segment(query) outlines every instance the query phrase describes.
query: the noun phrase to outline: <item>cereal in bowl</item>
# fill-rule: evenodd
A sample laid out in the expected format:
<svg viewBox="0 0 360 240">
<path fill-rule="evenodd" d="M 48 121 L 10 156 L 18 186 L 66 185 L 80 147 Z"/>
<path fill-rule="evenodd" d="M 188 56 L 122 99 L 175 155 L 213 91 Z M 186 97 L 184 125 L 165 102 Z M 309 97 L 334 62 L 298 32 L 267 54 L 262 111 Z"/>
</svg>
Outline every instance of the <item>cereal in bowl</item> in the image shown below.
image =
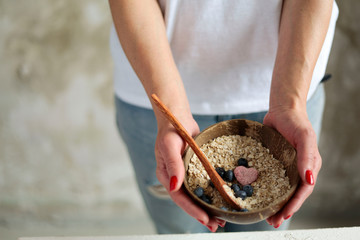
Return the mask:
<svg viewBox="0 0 360 240">
<path fill-rule="evenodd" d="M 219 136 L 200 147 L 210 162 L 228 186 L 227 190 L 235 201 L 239 203 L 243 211 L 250 211 L 264 208 L 289 191 L 290 187 L 290 183 L 284 165 L 278 160 L 274 158 L 267 148 L 263 147 L 261 143 L 250 137 L 237 135 Z M 214 187 L 208 175 L 195 153 L 190 160 L 187 172 L 187 181 L 191 192 L 195 191 L 197 196 L 206 202 L 224 210 L 233 210 L 229 204 L 222 198 L 220 194 Z"/>
</svg>

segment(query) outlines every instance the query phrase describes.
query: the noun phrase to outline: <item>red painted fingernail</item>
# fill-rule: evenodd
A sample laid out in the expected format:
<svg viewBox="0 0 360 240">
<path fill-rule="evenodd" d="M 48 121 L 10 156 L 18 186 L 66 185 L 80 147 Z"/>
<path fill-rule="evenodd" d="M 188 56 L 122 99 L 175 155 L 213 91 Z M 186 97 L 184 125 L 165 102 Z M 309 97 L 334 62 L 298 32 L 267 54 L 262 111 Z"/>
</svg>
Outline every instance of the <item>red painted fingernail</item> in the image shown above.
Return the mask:
<svg viewBox="0 0 360 240">
<path fill-rule="evenodd" d="M 203 225 L 205 225 L 204 221 L 198 219 L 199 222 Z"/>
<path fill-rule="evenodd" d="M 170 180 L 170 192 L 174 190 L 176 187 L 178 181 L 176 176 L 172 176 Z"/>
<path fill-rule="evenodd" d="M 307 183 L 311 185 L 314 185 L 314 179 L 313 174 L 311 170 L 307 170 L 305 175 Z"/>
<path fill-rule="evenodd" d="M 288 215 L 285 219 L 285 220 L 289 219 L 292 215 Z"/>
<path fill-rule="evenodd" d="M 214 228 L 211 226 L 207 225 L 207 228 L 212 232 L 214 232 Z"/>
<path fill-rule="evenodd" d="M 220 227 L 224 227 L 226 223 L 227 222 L 219 219 L 216 219 L 216 221 Z"/>
</svg>

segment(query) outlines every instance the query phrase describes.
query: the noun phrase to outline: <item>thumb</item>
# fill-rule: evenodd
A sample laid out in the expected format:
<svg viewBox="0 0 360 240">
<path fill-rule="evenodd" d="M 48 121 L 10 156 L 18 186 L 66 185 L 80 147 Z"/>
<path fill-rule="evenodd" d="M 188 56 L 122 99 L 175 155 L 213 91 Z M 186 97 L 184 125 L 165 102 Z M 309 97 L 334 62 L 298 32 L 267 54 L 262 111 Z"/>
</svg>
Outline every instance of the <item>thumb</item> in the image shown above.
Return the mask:
<svg viewBox="0 0 360 240">
<path fill-rule="evenodd" d="M 180 189 L 183 182 L 184 181 L 185 171 L 184 165 L 182 159 L 182 152 L 185 145 L 183 139 L 179 135 L 175 133 L 171 133 L 166 137 L 164 139 L 166 146 L 163 150 L 163 155 L 165 162 L 166 168 L 169 178 L 169 191 L 172 192 L 177 191 Z"/>
<path fill-rule="evenodd" d="M 298 159 L 298 168 L 300 176 L 303 182 L 309 185 L 314 185 L 319 171 L 321 166 L 321 158 L 318 150 L 315 132 L 311 129 L 308 129 L 301 132 L 296 140 L 296 147 Z"/>
</svg>

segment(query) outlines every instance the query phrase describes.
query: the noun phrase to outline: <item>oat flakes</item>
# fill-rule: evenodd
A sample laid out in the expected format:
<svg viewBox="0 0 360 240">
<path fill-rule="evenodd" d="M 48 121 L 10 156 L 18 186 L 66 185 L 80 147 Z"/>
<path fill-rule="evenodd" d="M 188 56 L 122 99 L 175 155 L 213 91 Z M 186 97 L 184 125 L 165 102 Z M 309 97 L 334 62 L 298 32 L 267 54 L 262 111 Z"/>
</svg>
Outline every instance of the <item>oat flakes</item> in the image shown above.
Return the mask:
<svg viewBox="0 0 360 240">
<path fill-rule="evenodd" d="M 226 171 L 236 169 L 238 158 L 243 158 L 247 159 L 249 167 L 257 168 L 258 174 L 258 179 L 250 185 L 253 187 L 253 195 L 243 200 L 234 196 L 231 197 L 238 202 L 242 208 L 248 209 L 249 211 L 264 208 L 283 195 L 290 189 L 290 184 L 289 179 L 286 175 L 286 171 L 282 163 L 271 155 L 268 149 L 264 147 L 258 142 L 250 137 L 237 135 L 232 135 L 228 136 L 222 136 L 212 140 L 200 147 L 214 168 L 221 167 Z M 188 171 L 188 184 L 191 191 L 193 191 L 198 187 L 202 187 L 207 195 L 211 197 L 213 205 L 219 208 L 223 208 L 232 209 L 225 201 L 217 190 L 209 185 L 210 179 L 195 153 L 189 162 Z M 228 191 L 234 194 L 230 187 L 232 183 L 227 183 L 229 187 Z"/>
</svg>

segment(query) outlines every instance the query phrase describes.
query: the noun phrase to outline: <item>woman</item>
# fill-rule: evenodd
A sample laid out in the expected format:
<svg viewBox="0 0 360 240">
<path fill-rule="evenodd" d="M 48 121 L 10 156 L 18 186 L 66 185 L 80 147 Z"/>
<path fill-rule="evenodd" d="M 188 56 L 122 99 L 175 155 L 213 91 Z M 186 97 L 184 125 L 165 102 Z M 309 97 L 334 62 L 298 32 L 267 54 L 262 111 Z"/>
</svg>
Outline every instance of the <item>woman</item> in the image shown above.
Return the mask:
<svg viewBox="0 0 360 240">
<path fill-rule="evenodd" d="M 338 10 L 333 0 L 273 0 L 269 1 L 173 0 L 109 0 L 116 32 L 112 31 L 111 44 L 115 67 L 115 85 L 118 128 L 128 148 L 142 196 L 159 233 L 205 232 L 207 228 L 214 233 L 220 225 L 225 231 L 268 230 L 271 224 L 274 228 L 287 229 L 288 221 L 282 223 L 296 212 L 313 190 L 322 163 L 317 144 L 324 102 L 324 92 L 320 82 L 324 74 L 331 46 Z M 181 188 L 184 177 L 184 169 L 181 157 L 186 144 L 156 108 L 152 111 L 148 97 L 155 92 L 192 135 L 197 135 L 201 129 L 222 120 L 237 118 L 256 120 L 276 129 L 296 148 L 298 156 L 298 168 L 301 179 L 301 184 L 294 196 L 283 209 L 267 220 L 258 224 L 242 226 L 228 223 L 209 216 L 189 199 Z M 172 200 L 168 199 L 159 189 L 159 182 L 164 186 Z"/>
</svg>

